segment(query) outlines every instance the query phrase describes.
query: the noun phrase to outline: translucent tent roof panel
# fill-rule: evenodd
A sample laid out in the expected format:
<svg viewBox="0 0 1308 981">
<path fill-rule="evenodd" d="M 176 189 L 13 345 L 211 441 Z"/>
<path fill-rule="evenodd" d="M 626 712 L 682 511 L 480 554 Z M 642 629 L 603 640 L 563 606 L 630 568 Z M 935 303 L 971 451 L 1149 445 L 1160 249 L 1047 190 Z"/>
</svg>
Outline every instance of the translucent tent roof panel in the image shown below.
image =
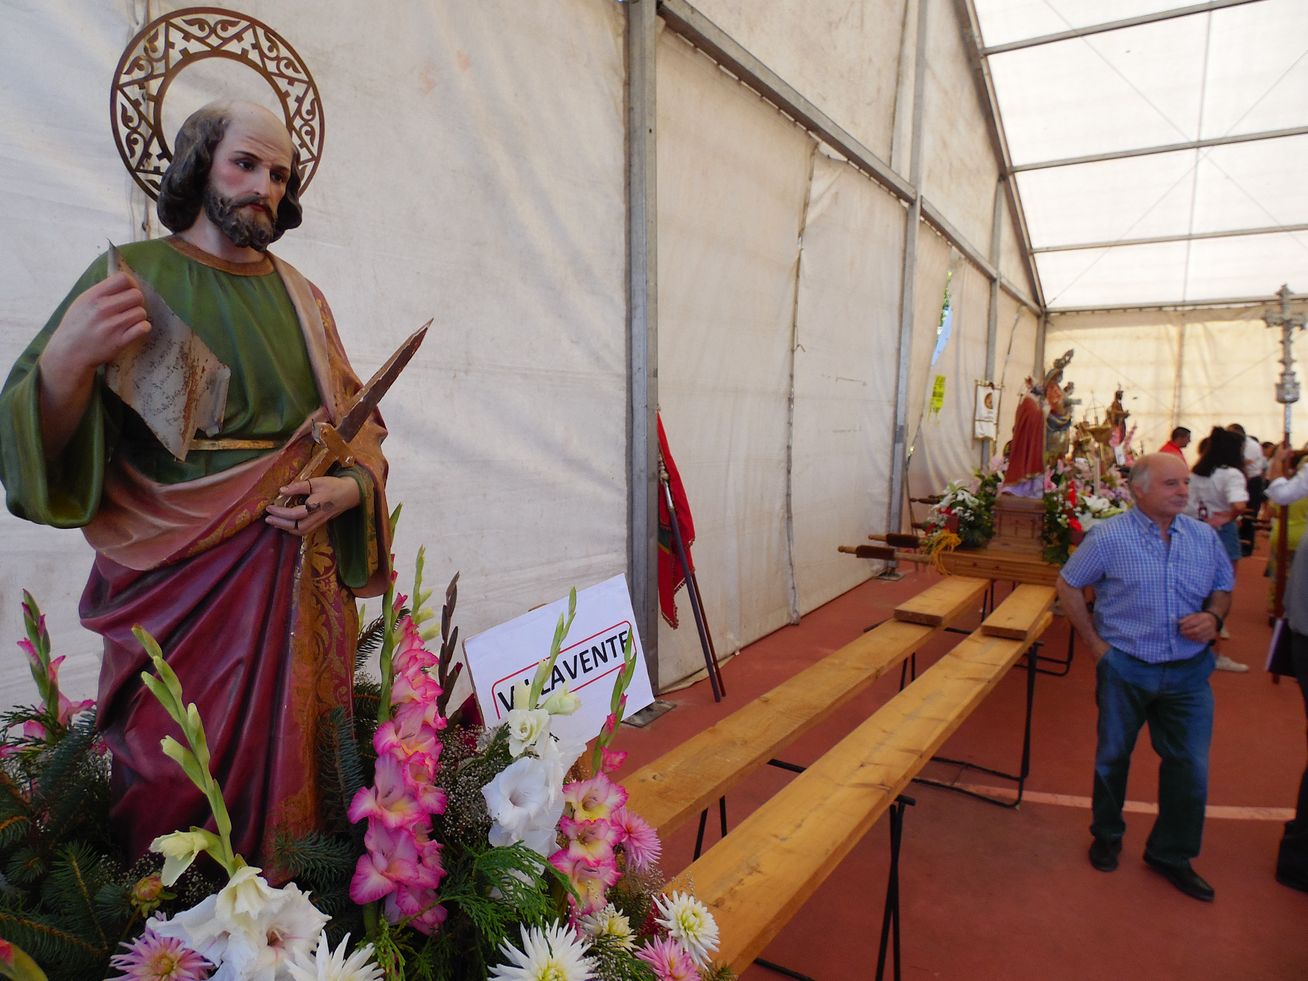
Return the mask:
<svg viewBox="0 0 1308 981">
<path fill-rule="evenodd" d="M 1016 177 L 1034 248 L 1159 236 L 1201 234 L 1308 223 L 1308 185 L 1297 162 L 1308 159 L 1308 135 L 1272 141 L 1226 145 L 1017 173 Z"/>
<path fill-rule="evenodd" d="M 1156 305 L 1237 298 L 1270 297 L 1285 282 L 1294 292 L 1308 291 L 1308 233 L 1279 233 L 1235 238 L 1219 238 L 1037 254 L 1036 261 L 1049 307 L 1053 310 L 1121 306 Z"/>
<path fill-rule="evenodd" d="M 1100 0 L 1090 3 L 1082 0 L 977 0 L 977 11 L 986 44 L 996 45 L 1093 25 L 1175 8 L 1176 0 Z"/>
<path fill-rule="evenodd" d="M 1214 300 L 1272 294 L 1282 282 L 1304 279 L 1303 234 L 1293 227 L 1308 224 L 1308 191 L 1300 173 L 1308 135 L 1261 135 L 1308 128 L 1308 1 L 1260 0 L 990 54 L 987 60 L 1033 248 L 1123 242 L 1117 249 L 1036 253 L 1045 302 L 1051 309 Z M 974 0 L 984 46 L 1002 45 L 1153 13 L 1183 11 L 1195 2 L 1137 0 Z M 1287 231 L 1206 238 L 1184 243 L 1129 244 L 1134 239 L 1282 229 Z M 1139 153 L 1163 147 L 1251 135 L 1257 139 L 1175 151 Z M 1105 156 L 1109 159 L 1020 170 L 1085 156 Z"/>
</svg>

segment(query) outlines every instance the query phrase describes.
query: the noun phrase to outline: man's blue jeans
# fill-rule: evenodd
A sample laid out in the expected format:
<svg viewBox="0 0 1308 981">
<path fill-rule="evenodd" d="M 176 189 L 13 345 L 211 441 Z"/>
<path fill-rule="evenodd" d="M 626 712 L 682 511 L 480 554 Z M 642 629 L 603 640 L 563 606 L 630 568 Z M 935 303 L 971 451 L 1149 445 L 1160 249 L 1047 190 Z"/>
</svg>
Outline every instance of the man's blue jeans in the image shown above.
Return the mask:
<svg viewBox="0 0 1308 981">
<path fill-rule="evenodd" d="M 1152 665 L 1114 648 L 1101 658 L 1097 667 L 1098 742 L 1096 751 L 1092 835 L 1107 841 L 1119 841 L 1126 830 L 1122 815 L 1131 756 L 1141 727 L 1148 722 L 1152 746 L 1161 759 L 1159 774 L 1159 813 L 1145 847 L 1146 855 L 1160 862 L 1182 865 L 1200 852 L 1208 783 L 1208 761 L 1215 703 L 1209 681 L 1215 661 L 1211 648 L 1189 659 Z"/>
</svg>

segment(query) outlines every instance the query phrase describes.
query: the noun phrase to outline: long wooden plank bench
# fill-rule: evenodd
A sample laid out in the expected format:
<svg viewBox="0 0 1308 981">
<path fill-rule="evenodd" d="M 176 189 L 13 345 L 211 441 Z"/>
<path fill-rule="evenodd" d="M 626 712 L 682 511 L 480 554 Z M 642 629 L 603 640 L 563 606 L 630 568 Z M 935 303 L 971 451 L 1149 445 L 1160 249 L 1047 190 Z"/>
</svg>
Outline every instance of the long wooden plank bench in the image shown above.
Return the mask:
<svg viewBox="0 0 1308 981">
<path fill-rule="evenodd" d="M 622 780 L 629 794 L 627 805 L 664 835 L 709 806 L 752 769 L 764 763 L 921 647 L 938 630 L 977 609 L 989 583 L 980 580 L 952 577 L 936 583 L 895 610 L 894 618 L 882 623 Z"/>
<path fill-rule="evenodd" d="M 916 774 L 1050 624 L 1054 592 L 1051 587 L 1024 586 L 1003 602 L 992 617 L 993 625 L 1010 634 L 1023 618 L 1027 626 L 1020 637 L 996 636 L 980 627 L 736 827 L 677 877 L 692 882 L 697 896 L 712 909 L 721 929 L 722 945 L 716 957 L 738 973 L 744 970 L 888 808 Z"/>
</svg>

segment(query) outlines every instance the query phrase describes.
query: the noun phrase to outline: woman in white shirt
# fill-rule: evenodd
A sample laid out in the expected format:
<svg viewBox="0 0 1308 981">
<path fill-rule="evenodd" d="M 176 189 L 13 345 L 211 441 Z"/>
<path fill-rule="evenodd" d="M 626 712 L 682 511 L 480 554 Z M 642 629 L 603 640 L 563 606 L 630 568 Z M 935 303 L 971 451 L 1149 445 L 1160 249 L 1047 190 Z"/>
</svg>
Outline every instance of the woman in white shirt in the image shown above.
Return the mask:
<svg viewBox="0 0 1308 981">
<path fill-rule="evenodd" d="M 1248 500 L 1247 484 L 1243 471 L 1243 438 L 1238 434 L 1215 426 L 1208 438 L 1201 443 L 1201 457 L 1192 470 L 1186 514 L 1207 523 L 1215 529 L 1227 552 L 1234 572 L 1242 555 L 1236 520 Z M 1218 670 L 1245 672 L 1249 666 L 1218 653 L 1216 665 Z"/>
</svg>

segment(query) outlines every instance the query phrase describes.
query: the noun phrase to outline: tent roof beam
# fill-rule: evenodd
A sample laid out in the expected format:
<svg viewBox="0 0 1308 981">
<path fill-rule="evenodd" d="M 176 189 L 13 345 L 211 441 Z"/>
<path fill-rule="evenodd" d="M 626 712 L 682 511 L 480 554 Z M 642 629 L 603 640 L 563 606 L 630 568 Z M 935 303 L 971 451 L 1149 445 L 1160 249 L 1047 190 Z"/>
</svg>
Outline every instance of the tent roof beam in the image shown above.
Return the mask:
<svg viewBox="0 0 1308 981">
<path fill-rule="evenodd" d="M 1102 249 L 1107 248 L 1180 242 L 1195 240 L 1229 238 L 1272 234 L 1308 232 L 1308 223 L 1292 224 L 1216 231 L 1091 242 L 1041 246 L 1033 248 L 1035 254 L 1045 253 Z"/>
<path fill-rule="evenodd" d="M 1046 312 L 1049 317 L 1077 314 L 1092 314 L 1116 312 L 1185 310 L 1232 307 L 1246 307 L 1271 306 L 1279 301 L 1274 294 L 1260 296 L 1228 297 L 1182 301 L 1146 301 L 1095 306 L 1052 308 Z M 1308 300 L 1308 294 L 1292 293 L 1288 296 L 1292 300 Z"/>
<path fill-rule="evenodd" d="M 1203 13 L 1259 1 L 1255 0 L 1211 0 L 1204 2 L 1113 21 L 1000 44 L 983 48 L 982 55 L 989 56 L 1106 32 L 1144 25 L 1190 15 Z"/>
<path fill-rule="evenodd" d="M 1249 142 L 1256 142 L 1308 135 L 1308 127 L 1294 127 L 1276 130 L 1230 135 L 1186 142 L 1122 150 L 1013 165 L 1009 170 L 1013 173 L 1064 167 L 1173 152 Z"/>
</svg>

